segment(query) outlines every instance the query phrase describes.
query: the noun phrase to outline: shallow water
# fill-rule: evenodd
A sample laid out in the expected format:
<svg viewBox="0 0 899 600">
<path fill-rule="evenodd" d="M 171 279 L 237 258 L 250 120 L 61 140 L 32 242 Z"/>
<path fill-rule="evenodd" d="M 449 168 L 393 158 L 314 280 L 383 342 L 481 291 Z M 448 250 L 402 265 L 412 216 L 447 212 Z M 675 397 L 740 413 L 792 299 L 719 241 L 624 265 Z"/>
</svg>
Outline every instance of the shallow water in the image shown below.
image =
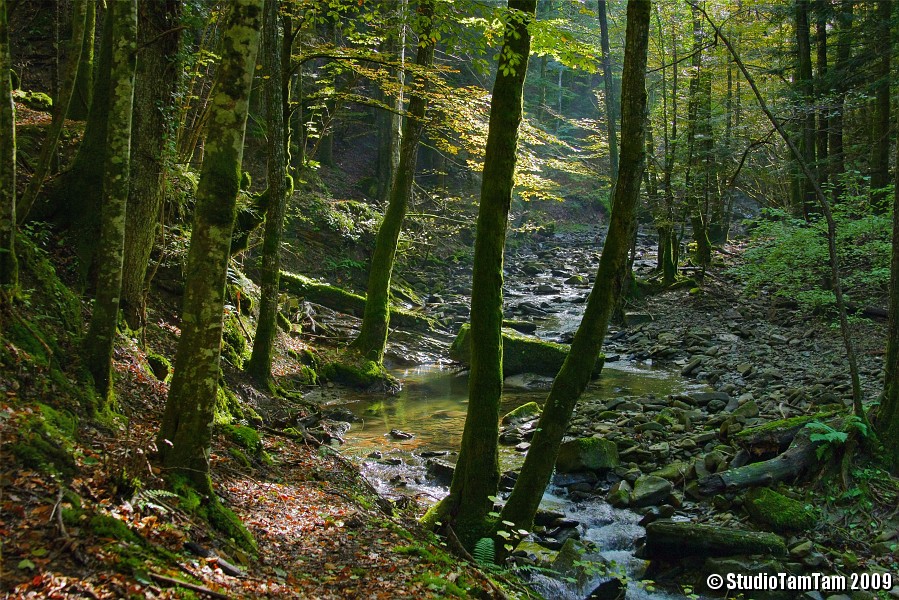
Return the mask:
<svg viewBox="0 0 899 600">
<path fill-rule="evenodd" d="M 457 370 L 437 365 L 428 365 L 393 371 L 404 383 L 403 389 L 397 396 L 378 398 L 366 396 L 342 404 L 364 421 L 353 424 L 345 436 L 346 444 L 341 451 L 358 462 L 369 479 L 386 495 L 410 494 L 427 504 L 444 497 L 448 490 L 428 478 L 424 459 L 419 454 L 426 451 L 448 452 L 444 460 L 453 462 L 461 441 L 468 400 L 468 377 Z M 551 491 L 545 495 L 541 506 L 561 511 L 580 522 L 582 538 L 596 543 L 603 550 L 595 559 L 615 562 L 631 579 L 640 577 L 644 564 L 632 555 L 634 541 L 644 534 L 637 513 L 615 509 L 601 500 L 575 504 Z M 629 361 L 607 363 L 600 378 L 589 386 L 581 402 L 628 396 L 646 397 L 652 395 L 663 398 L 670 394 L 708 388 L 685 380 L 675 371 Z M 583 598 L 608 576 L 597 575 L 579 585 L 540 575 L 533 575 L 532 586 L 547 598 L 570 599 Z M 543 404 L 547 390 L 529 391 L 507 387 L 503 392 L 502 413 L 531 401 Z M 631 600 L 686 598 L 681 595 L 646 590 L 633 583 L 629 586 L 627 598 Z M 519 468 L 524 457 L 509 447 L 501 446 L 501 470 Z M 389 433 L 394 428 L 415 436 L 407 440 L 395 440 Z M 367 458 L 372 452 L 380 452 L 382 459 Z"/>
</svg>

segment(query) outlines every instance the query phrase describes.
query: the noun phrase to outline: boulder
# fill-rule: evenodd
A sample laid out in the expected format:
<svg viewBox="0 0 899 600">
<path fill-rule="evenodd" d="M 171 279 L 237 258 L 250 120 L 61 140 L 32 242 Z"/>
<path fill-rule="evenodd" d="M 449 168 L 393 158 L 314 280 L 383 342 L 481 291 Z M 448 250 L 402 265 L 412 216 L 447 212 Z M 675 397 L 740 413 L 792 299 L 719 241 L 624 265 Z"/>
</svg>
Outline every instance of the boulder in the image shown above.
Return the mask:
<svg viewBox="0 0 899 600">
<path fill-rule="evenodd" d="M 673 487 L 671 482 L 661 477 L 653 475 L 645 475 L 638 478 L 634 484 L 634 488 L 631 497 L 631 505 L 637 507 L 643 507 L 658 504 L 664 501 L 672 491 Z"/>
<path fill-rule="evenodd" d="M 563 442 L 560 446 L 556 463 L 556 470 L 560 473 L 568 473 L 580 471 L 606 471 L 619 466 L 620 462 L 616 444 L 608 439 L 591 437 L 571 440 Z"/>
<path fill-rule="evenodd" d="M 541 413 L 541 407 L 535 402 L 529 402 L 514 409 L 502 417 L 501 423 L 505 425 L 517 425 L 538 418 Z"/>
<path fill-rule="evenodd" d="M 503 329 L 503 377 L 521 373 L 533 373 L 554 377 L 567 356 L 570 346 L 542 340 L 536 337 L 525 335 L 511 329 Z M 450 358 L 466 365 L 470 364 L 471 353 L 470 348 L 470 325 L 464 324 L 449 350 Z M 600 354 L 595 364 L 593 373 L 594 377 L 599 375 L 605 359 Z"/>
</svg>

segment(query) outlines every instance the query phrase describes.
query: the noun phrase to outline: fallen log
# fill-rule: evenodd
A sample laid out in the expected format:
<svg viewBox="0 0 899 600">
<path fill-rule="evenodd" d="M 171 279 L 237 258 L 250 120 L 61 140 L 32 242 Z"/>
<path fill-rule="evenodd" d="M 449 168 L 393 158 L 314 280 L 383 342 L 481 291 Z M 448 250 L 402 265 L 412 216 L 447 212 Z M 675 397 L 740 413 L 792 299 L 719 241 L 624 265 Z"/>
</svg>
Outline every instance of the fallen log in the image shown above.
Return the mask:
<svg viewBox="0 0 899 600">
<path fill-rule="evenodd" d="M 786 545 L 781 537 L 771 533 L 743 531 L 728 527 L 720 527 L 687 522 L 676 522 L 665 520 L 658 520 L 646 526 L 646 543 L 641 557 L 649 559 L 681 559 L 686 556 L 718 557 L 740 555 L 769 554 L 779 556 L 786 555 Z"/>
<path fill-rule="evenodd" d="M 816 450 L 820 443 L 811 441 L 810 436 L 812 432 L 803 426 L 795 435 L 787 450 L 774 458 L 702 477 L 697 483 L 698 491 L 701 495 L 708 496 L 727 491 L 734 491 L 757 486 L 769 486 L 774 483 L 797 478 L 818 462 Z"/>
<path fill-rule="evenodd" d="M 740 431 L 732 436 L 732 441 L 738 446 L 754 456 L 777 455 L 787 450 L 797 434 L 801 430 L 809 423 L 816 421 L 827 423 L 833 419 L 837 413 L 832 411 L 809 415 L 805 415 L 774 421 Z"/>
</svg>

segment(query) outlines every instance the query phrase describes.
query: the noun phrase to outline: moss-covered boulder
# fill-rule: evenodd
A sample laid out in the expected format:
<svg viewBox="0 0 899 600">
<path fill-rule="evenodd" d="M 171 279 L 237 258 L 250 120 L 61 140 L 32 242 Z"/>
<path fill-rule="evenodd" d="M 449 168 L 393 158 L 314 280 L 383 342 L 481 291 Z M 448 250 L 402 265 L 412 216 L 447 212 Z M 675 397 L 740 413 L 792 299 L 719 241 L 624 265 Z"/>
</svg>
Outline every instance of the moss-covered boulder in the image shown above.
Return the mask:
<svg viewBox="0 0 899 600">
<path fill-rule="evenodd" d="M 777 532 L 784 531 L 804 531 L 812 528 L 817 524 L 818 520 L 815 510 L 811 507 L 768 488 L 756 488 L 748 492 L 744 499 L 744 507 L 754 522 L 759 525 Z"/>
<path fill-rule="evenodd" d="M 359 317 L 363 316 L 366 302 L 365 297 L 326 283 L 301 275 L 282 271 L 280 275 L 280 288 L 284 291 L 306 299 L 311 302 L 322 305 L 337 311 Z M 423 314 L 400 307 L 392 306 L 390 318 L 391 326 L 420 331 L 429 331 L 434 329 L 435 321 Z"/>
<path fill-rule="evenodd" d="M 154 377 L 161 381 L 166 381 L 172 372 L 172 363 L 165 357 L 155 353 L 149 353 L 147 356 L 147 364 Z"/>
<path fill-rule="evenodd" d="M 503 340 L 503 377 L 523 373 L 533 373 L 549 376 L 555 376 L 565 360 L 570 346 L 546 341 L 533 336 L 524 335 L 512 329 L 503 328 L 502 332 Z M 471 353 L 470 346 L 470 326 L 466 324 L 461 328 L 450 349 L 449 354 L 452 359 L 466 365 L 470 364 Z M 599 375 L 604 363 L 604 356 L 600 355 L 596 362 L 593 373 L 594 378 Z"/>
<path fill-rule="evenodd" d="M 514 409 L 502 417 L 501 424 L 508 425 L 515 425 L 535 419 L 539 417 L 541 413 L 541 407 L 535 402 L 529 402 Z"/>
<path fill-rule="evenodd" d="M 556 464 L 556 471 L 563 473 L 586 471 L 604 471 L 612 469 L 620 465 L 617 447 L 614 442 L 601 438 L 590 437 L 571 440 L 563 442 L 560 446 Z"/>
<path fill-rule="evenodd" d="M 387 372 L 383 366 L 375 362 L 347 353 L 323 365 L 319 372 L 321 377 L 327 381 L 361 390 L 372 391 L 395 391 L 399 389 L 399 381 Z"/>
<path fill-rule="evenodd" d="M 73 453 L 73 444 L 76 432 L 76 419 L 70 412 L 38 403 L 39 411 L 30 414 L 23 412 L 17 416 L 18 439 L 10 447 L 11 452 L 24 466 L 50 474 L 60 474 L 68 478 L 77 471 Z"/>
</svg>

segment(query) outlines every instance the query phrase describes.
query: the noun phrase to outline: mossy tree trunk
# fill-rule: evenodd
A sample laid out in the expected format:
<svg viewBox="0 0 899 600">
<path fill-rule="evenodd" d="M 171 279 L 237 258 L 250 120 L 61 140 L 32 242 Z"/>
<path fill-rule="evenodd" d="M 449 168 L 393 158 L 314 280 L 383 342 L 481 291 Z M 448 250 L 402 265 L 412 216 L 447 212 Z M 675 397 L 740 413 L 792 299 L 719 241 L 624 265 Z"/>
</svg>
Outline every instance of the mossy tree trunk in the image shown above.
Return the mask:
<svg viewBox="0 0 899 600">
<path fill-rule="evenodd" d="M 893 472 L 899 472 L 899 154 L 897 152 L 893 199 L 893 223 L 889 311 L 885 363 L 884 388 L 876 424 L 878 434 L 887 451 L 887 460 L 892 464 Z"/>
<path fill-rule="evenodd" d="M 806 165 L 813 167 L 815 162 L 815 111 L 808 107 L 812 106 L 814 101 L 814 90 L 811 51 L 809 11 L 809 0 L 796 0 L 794 18 L 797 58 L 796 86 L 800 116 L 799 150 Z M 794 210 L 797 215 L 804 215 L 807 219 L 815 203 L 815 192 L 798 166 L 794 170 L 798 183 L 794 186 L 799 195 L 794 201 Z"/>
<path fill-rule="evenodd" d="M 53 110 L 53 116 L 47 135 L 42 143 L 41 152 L 33 174 L 22 196 L 18 217 L 20 222 L 26 217 L 35 201 L 51 168 L 52 160 L 55 154 L 74 91 L 77 72 L 82 52 L 83 41 L 89 3 L 94 0 L 77 0 L 73 5 L 72 25 L 73 29 L 68 58 L 63 70 L 61 86 Z"/>
<path fill-rule="evenodd" d="M 701 144 L 697 144 L 697 140 L 704 131 L 703 121 L 706 88 L 705 81 L 710 75 L 704 72 L 702 64 L 703 35 L 701 22 L 698 12 L 693 9 L 693 55 L 691 59 L 692 71 L 689 86 L 688 117 L 688 161 L 685 182 L 690 222 L 694 240 L 697 247 L 695 256 L 698 265 L 704 269 L 711 264 L 711 244 L 708 233 L 709 229 L 708 221 L 703 209 L 704 186 L 701 182 L 705 180 L 707 173 L 701 171 L 703 160 Z"/>
<path fill-rule="evenodd" d="M 378 363 L 382 362 L 386 344 L 390 316 L 389 301 L 390 282 L 399 238 L 413 188 L 420 137 L 423 128 L 427 102 L 426 91 L 427 79 L 420 71 L 429 68 L 433 62 L 435 44 L 431 36 L 434 5 L 430 0 L 424 0 L 419 7 L 418 19 L 421 24 L 420 42 L 416 59 L 417 69 L 412 81 L 409 111 L 403 127 L 399 164 L 394 175 L 387 208 L 376 238 L 375 247 L 370 266 L 364 317 L 359 335 L 353 343 L 353 348 L 366 358 Z"/>
<path fill-rule="evenodd" d="M 265 91 L 265 108 L 268 132 L 267 138 L 268 162 L 267 166 L 268 182 L 267 193 L 269 197 L 262 250 L 261 287 L 261 300 L 251 358 L 245 369 L 259 381 L 266 382 L 271 379 L 272 355 L 277 332 L 277 320 L 280 268 L 280 247 L 289 188 L 287 174 L 287 149 L 288 139 L 285 121 L 284 85 L 284 75 L 282 71 L 282 46 L 279 36 L 278 0 L 264 0 L 265 8 L 262 49 L 264 70 L 267 76 Z"/>
<path fill-rule="evenodd" d="M 75 120 L 84 120 L 88 117 L 92 96 L 92 90 L 97 3 L 92 1 L 87 1 L 87 8 L 81 55 L 74 86 L 74 93 L 69 106 L 68 118 Z"/>
<path fill-rule="evenodd" d="M 536 16 L 536 0 L 509 0 L 510 17 L 505 32 L 492 96 L 475 243 L 471 311 L 471 366 L 469 378 L 469 405 L 458 459 L 448 498 L 444 500 L 443 507 L 463 543 L 470 548 L 487 528 L 486 517 L 492 506 L 491 496 L 496 493 L 499 479 L 498 454 L 498 430 L 500 398 L 502 389 L 503 252 L 513 188 L 519 130 L 523 108 L 522 97 L 530 49 L 528 25 Z"/>
<path fill-rule="evenodd" d="M 403 121 L 400 113 L 404 105 L 405 53 L 406 36 L 405 31 L 405 19 L 407 0 L 397 0 L 395 7 L 389 14 L 393 26 L 382 46 L 388 56 L 395 56 L 399 66 L 391 68 L 390 71 L 397 89 L 392 93 L 388 90 L 380 94 L 382 101 L 392 107 L 393 111 L 382 110 L 378 114 L 378 130 L 379 138 L 377 172 L 377 198 L 388 204 L 390 200 L 389 195 L 393 187 L 393 182 L 400 160 Z"/>
<path fill-rule="evenodd" d="M 115 0 L 110 3 L 114 42 L 112 59 L 111 88 L 103 198 L 100 218 L 101 230 L 97 256 L 98 272 L 96 291 L 89 331 L 84 340 L 85 362 L 94 379 L 94 384 L 103 399 L 111 395 L 111 364 L 118 317 L 122 278 L 126 209 L 128 197 L 132 116 L 137 39 L 137 0 Z"/>
<path fill-rule="evenodd" d="M 600 27 L 602 57 L 601 61 L 603 73 L 605 115 L 609 149 L 611 189 L 611 197 L 614 198 L 614 184 L 616 180 L 619 166 L 619 156 L 616 126 L 617 106 L 617 98 L 615 98 L 607 18 L 607 0 L 598 0 L 598 16 Z"/>
<path fill-rule="evenodd" d="M 635 216 L 645 159 L 645 112 L 647 97 L 645 86 L 649 22 L 651 4 L 650 0 L 631 0 L 627 7 L 626 44 L 622 79 L 621 160 L 608 234 L 603 249 L 594 286 L 589 297 L 583 318 L 574 337 L 570 351 L 553 383 L 523 466 L 512 493 L 501 513 L 500 520 L 514 522 L 517 528 L 530 529 L 540 500 L 552 474 L 559 448 L 575 405 L 589 381 L 592 370 L 606 333 L 612 311 L 629 273 L 628 254 L 635 225 Z"/>
<path fill-rule="evenodd" d="M 177 57 L 179 49 L 180 32 L 175 29 L 180 19 L 181 5 L 180 0 L 139 0 L 139 42 L 142 46 L 138 54 L 136 71 L 131 172 L 131 182 L 126 223 L 126 238 L 122 290 L 122 306 L 127 323 L 135 329 L 143 325 L 147 270 L 151 253 L 158 229 L 159 216 L 164 198 L 165 181 L 169 168 L 165 150 L 172 135 L 174 97 L 181 71 Z"/>
<path fill-rule="evenodd" d="M 889 182 L 890 130 L 890 83 L 892 43 L 891 32 L 892 0 L 878 0 L 876 4 L 875 25 L 875 51 L 877 58 L 874 64 L 874 79 L 875 94 L 873 110 L 870 164 L 870 174 L 871 200 L 875 210 L 879 212 L 886 212 L 889 201 L 887 188 Z"/>
<path fill-rule="evenodd" d="M 176 355 L 173 377 L 157 441 L 162 464 L 172 472 L 182 475 L 200 491 L 211 492 L 208 460 L 218 383 L 224 304 L 224 294 L 232 230 L 234 224 L 249 100 L 262 20 L 262 0 L 235 0 L 225 23 L 218 80 L 211 96 L 211 107 L 206 146 L 198 185 L 187 268 L 187 277 L 182 314 L 182 330 Z"/>
<path fill-rule="evenodd" d="M 16 153 L 15 130 L 15 110 L 12 97 L 11 60 L 7 14 L 7 0 L 0 0 L 0 285 L 15 289 L 18 279 L 18 270 L 15 252 L 16 220 Z"/>
<path fill-rule="evenodd" d="M 68 229 L 74 242 L 79 261 L 80 274 L 85 281 L 91 268 L 100 233 L 100 218 L 106 150 L 107 125 L 110 103 L 110 74 L 112 47 L 112 24 L 111 11 L 107 9 L 94 76 L 91 106 L 83 137 L 71 169 L 52 181 L 52 189 L 47 190 L 47 202 L 36 204 L 33 217 L 42 220 L 54 220 Z M 17 218 L 21 224 L 25 216 L 20 212 Z"/>
</svg>

